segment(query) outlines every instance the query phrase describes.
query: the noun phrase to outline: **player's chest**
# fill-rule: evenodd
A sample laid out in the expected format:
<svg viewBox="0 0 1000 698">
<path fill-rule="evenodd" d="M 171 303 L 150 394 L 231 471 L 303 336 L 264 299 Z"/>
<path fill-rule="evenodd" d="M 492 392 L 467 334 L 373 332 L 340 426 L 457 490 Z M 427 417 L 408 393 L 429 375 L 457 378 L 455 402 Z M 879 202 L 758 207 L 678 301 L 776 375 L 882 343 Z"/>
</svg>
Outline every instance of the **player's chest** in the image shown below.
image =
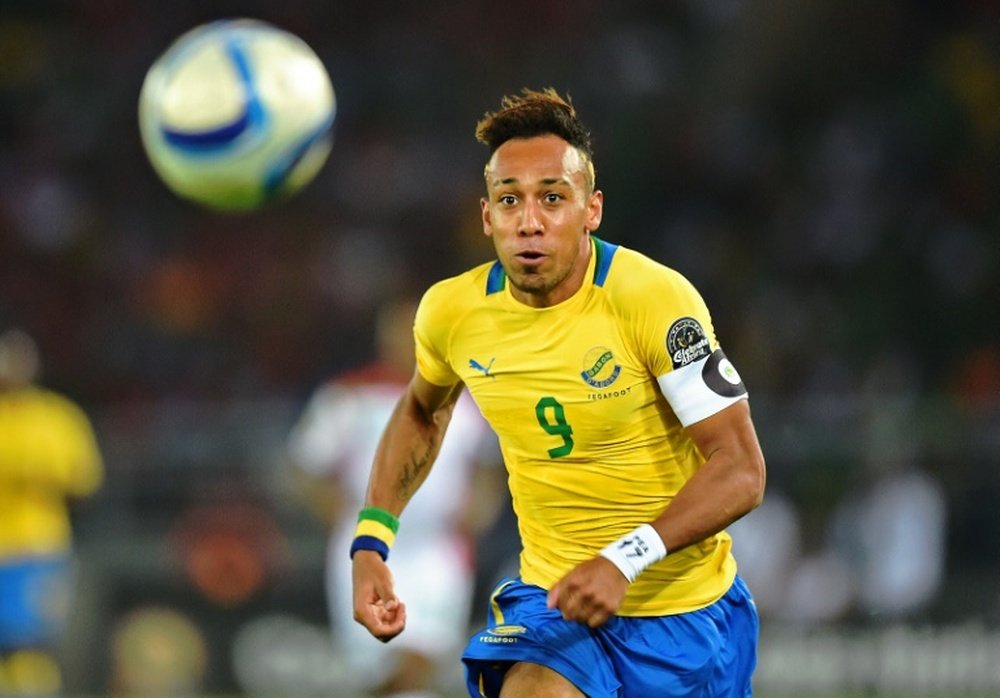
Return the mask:
<svg viewBox="0 0 1000 698">
<path fill-rule="evenodd" d="M 510 424 L 533 422 L 557 424 L 571 414 L 579 428 L 598 430 L 608 429 L 634 418 L 636 408 L 653 400 L 650 391 L 654 383 L 641 358 L 642 353 L 613 314 L 594 311 L 574 315 L 532 314 L 517 317 L 487 316 L 456 334 L 451 353 L 453 365 L 488 420 L 497 428 Z"/>
</svg>

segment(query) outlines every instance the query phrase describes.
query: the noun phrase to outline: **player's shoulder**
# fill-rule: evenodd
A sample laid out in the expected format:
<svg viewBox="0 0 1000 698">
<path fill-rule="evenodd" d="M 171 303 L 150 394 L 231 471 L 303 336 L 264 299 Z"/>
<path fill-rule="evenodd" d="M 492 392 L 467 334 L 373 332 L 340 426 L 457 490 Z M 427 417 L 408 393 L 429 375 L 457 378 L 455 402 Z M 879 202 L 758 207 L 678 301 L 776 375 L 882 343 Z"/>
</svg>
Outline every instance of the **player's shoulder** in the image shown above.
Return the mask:
<svg viewBox="0 0 1000 698">
<path fill-rule="evenodd" d="M 61 412 L 73 415 L 82 414 L 83 408 L 65 394 L 52 389 L 40 386 L 34 386 L 24 390 L 20 397 L 21 401 L 38 409 L 42 409 L 53 412 Z"/>
<path fill-rule="evenodd" d="M 91 429 L 90 419 L 82 406 L 68 396 L 55 390 L 39 386 L 34 386 L 20 392 L 17 401 L 26 416 L 41 423 L 47 424 L 49 429 L 61 429 L 61 435 L 57 438 L 69 438 L 73 434 L 87 434 Z"/>
<path fill-rule="evenodd" d="M 457 275 L 437 281 L 426 290 L 420 304 L 420 313 L 445 313 L 451 315 L 465 308 L 473 307 L 480 303 L 487 294 L 487 289 L 491 272 L 497 262 L 486 262 Z"/>
<path fill-rule="evenodd" d="M 611 245 L 613 255 L 608 263 L 603 286 L 610 296 L 630 304 L 637 302 L 648 302 L 658 299 L 662 300 L 665 294 L 669 296 L 686 296 L 697 293 L 693 285 L 683 273 L 637 250 L 621 245 Z M 610 244 L 599 240 L 596 244 L 607 246 Z"/>
</svg>

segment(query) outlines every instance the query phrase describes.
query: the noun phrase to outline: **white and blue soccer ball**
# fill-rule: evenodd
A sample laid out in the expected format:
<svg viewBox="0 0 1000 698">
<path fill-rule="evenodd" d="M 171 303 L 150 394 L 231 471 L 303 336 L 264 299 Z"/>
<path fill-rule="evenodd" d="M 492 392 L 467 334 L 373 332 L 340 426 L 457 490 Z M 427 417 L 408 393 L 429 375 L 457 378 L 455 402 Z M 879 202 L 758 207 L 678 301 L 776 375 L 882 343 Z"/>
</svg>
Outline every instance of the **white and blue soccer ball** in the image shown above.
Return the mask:
<svg viewBox="0 0 1000 698">
<path fill-rule="evenodd" d="M 145 78 L 139 98 L 139 125 L 144 148 L 158 176 L 179 196 L 220 210 L 247 211 L 290 196 L 316 177 L 330 153 L 336 108 L 335 92 L 325 66 L 313 50 L 298 36 L 261 21 L 249 19 L 218 20 L 195 28 L 180 36 L 152 65 Z"/>
</svg>

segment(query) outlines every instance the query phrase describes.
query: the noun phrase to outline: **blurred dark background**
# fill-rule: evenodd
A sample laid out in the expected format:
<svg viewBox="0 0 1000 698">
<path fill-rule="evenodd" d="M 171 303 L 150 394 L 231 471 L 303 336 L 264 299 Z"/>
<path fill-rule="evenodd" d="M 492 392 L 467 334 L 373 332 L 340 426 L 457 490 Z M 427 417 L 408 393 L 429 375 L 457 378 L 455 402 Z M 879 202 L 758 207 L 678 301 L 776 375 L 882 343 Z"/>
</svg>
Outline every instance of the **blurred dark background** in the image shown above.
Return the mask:
<svg viewBox="0 0 1000 698">
<path fill-rule="evenodd" d="M 76 510 L 80 586 L 67 683 L 75 690 L 102 693 L 125 661 L 116 643 L 129 632 L 192 637 L 187 667 L 207 691 L 301 693 L 323 688 L 322 527 L 305 512 L 284 471 L 283 439 L 307 395 L 321 381 L 370 358 L 374 310 L 383 300 L 491 258 L 477 215 L 485 150 L 472 137 L 476 120 L 524 85 L 568 92 L 594 135 L 599 184 L 607 198 L 601 237 L 639 249 L 689 276 L 712 308 L 718 336 L 747 383 L 769 469 L 769 502 L 733 532 L 766 621 L 760 680 L 775 691 L 836 684 L 877 691 L 888 674 L 912 681 L 912 671 L 889 664 L 894 648 L 979 648 L 978 664 L 927 678 L 917 689 L 982 672 L 979 688 L 1000 688 L 1000 558 L 1000 5 L 994 2 L 688 0 L 673 2 L 317 2 L 131 2 L 123 0 L 17 2 L 0 2 L 0 328 L 18 325 L 35 337 L 42 351 L 45 384 L 78 400 L 94 419 L 109 475 L 99 495 Z M 135 110 L 144 72 L 178 34 L 206 20 L 242 16 L 264 19 L 303 37 L 325 61 L 339 98 L 333 152 L 318 178 L 294 199 L 257 213 L 224 216 L 178 200 L 156 178 L 140 146 Z M 480 545 L 484 579 L 509 555 L 509 521 Z M 806 655 L 816 638 L 828 644 L 814 666 Z"/>
</svg>

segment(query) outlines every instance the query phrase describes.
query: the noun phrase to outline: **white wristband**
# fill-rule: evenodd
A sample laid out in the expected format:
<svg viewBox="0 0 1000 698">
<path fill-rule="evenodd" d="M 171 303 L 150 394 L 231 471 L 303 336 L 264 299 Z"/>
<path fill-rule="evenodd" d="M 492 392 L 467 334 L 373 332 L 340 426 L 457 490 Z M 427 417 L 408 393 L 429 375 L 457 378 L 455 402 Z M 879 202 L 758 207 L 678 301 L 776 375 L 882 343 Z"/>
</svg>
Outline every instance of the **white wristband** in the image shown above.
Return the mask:
<svg viewBox="0 0 1000 698">
<path fill-rule="evenodd" d="M 632 531 L 610 544 L 601 551 L 600 555 L 611 561 L 631 583 L 649 566 L 666 557 L 668 551 L 656 530 L 649 524 L 642 524 Z"/>
</svg>

